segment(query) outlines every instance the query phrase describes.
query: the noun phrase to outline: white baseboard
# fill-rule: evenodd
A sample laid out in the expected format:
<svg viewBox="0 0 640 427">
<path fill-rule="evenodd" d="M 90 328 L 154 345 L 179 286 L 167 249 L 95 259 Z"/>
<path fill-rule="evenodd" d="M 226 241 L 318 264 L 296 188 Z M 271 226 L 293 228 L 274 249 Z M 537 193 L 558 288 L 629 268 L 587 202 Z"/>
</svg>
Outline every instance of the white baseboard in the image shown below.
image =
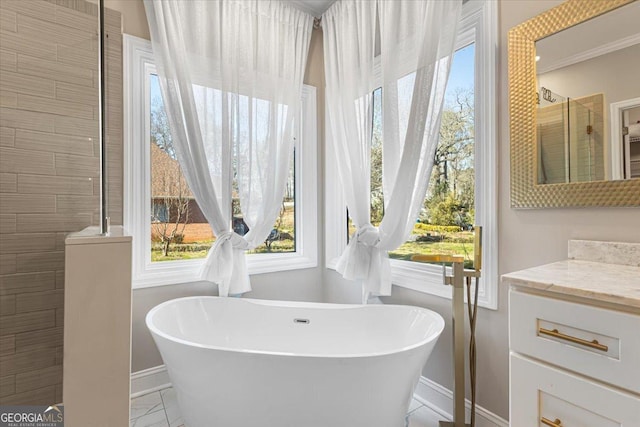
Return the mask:
<svg viewBox="0 0 640 427">
<path fill-rule="evenodd" d="M 451 420 L 453 411 L 453 393 L 448 389 L 424 377 L 421 377 L 417 386 L 414 397 L 423 404 L 442 416 L 444 420 Z M 476 427 L 509 427 L 509 422 L 495 414 L 480 406 L 476 405 Z M 467 420 L 469 420 L 471 403 L 467 399 L 465 403 Z"/>
<path fill-rule="evenodd" d="M 162 365 L 140 371 L 131 374 L 131 398 L 133 398 L 170 387 L 171 383 L 165 365 Z"/>
</svg>

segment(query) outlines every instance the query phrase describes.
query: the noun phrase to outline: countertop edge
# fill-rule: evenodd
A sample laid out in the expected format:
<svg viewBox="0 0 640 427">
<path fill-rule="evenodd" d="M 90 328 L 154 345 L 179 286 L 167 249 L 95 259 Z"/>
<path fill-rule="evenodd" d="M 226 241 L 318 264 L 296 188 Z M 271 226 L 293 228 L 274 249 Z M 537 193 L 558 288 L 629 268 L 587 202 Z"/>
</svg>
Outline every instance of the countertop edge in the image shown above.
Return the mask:
<svg viewBox="0 0 640 427">
<path fill-rule="evenodd" d="M 570 259 L 503 274 L 501 278 L 501 283 L 568 296 L 578 297 L 598 302 L 614 304 L 640 310 L 640 278 L 638 284 L 638 296 L 628 294 L 631 288 L 623 286 L 616 288 L 617 282 L 613 279 L 607 289 L 599 290 L 587 287 L 583 288 L 575 285 L 564 285 L 561 277 L 558 281 L 552 278 L 545 279 L 533 276 L 543 274 L 547 269 L 550 277 L 558 273 L 556 269 L 574 266 L 586 269 L 591 267 L 601 273 L 610 268 L 617 271 L 624 270 L 633 273 L 637 271 L 636 277 L 640 277 L 640 267 L 608 264 L 591 261 L 575 260 Z"/>
</svg>

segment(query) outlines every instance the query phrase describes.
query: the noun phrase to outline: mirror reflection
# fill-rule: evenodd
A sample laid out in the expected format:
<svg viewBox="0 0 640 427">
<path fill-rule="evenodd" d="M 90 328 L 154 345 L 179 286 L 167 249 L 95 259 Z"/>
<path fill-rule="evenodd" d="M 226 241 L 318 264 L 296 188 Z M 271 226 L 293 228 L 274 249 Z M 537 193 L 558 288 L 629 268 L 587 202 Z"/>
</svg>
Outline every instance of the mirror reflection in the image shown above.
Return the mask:
<svg viewBox="0 0 640 427">
<path fill-rule="evenodd" d="M 637 26 L 640 21 L 640 2 L 635 2 L 535 42 L 538 98 L 537 122 L 537 184 L 550 184 L 640 178 L 640 80 L 637 73 L 640 68 L 640 33 Z"/>
</svg>

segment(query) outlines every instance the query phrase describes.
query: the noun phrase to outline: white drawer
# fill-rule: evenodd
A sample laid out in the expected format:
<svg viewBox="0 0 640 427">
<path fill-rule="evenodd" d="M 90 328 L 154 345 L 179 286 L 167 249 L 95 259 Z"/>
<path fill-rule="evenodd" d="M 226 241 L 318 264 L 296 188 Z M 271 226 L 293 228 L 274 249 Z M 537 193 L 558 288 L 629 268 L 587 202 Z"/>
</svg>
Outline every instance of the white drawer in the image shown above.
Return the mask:
<svg viewBox="0 0 640 427">
<path fill-rule="evenodd" d="M 514 427 L 551 427 L 555 425 L 563 427 L 640 427 L 640 398 L 590 381 L 586 379 L 552 367 L 533 361 L 512 353 L 510 359 L 510 425 Z"/>
<path fill-rule="evenodd" d="M 510 332 L 510 349 L 514 352 L 522 353 L 640 394 L 640 316 L 524 293 L 511 289 L 510 294 Z"/>
<path fill-rule="evenodd" d="M 525 354 L 640 394 L 640 316 L 528 294 L 512 289 L 509 293 L 509 348 L 515 352 Z"/>
</svg>

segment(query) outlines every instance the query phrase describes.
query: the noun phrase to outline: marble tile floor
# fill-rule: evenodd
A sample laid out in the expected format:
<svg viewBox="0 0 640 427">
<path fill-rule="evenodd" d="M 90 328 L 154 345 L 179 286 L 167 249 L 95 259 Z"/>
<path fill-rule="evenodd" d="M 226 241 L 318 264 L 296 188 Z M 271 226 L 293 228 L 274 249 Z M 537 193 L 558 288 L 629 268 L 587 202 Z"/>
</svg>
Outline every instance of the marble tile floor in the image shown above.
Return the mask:
<svg viewBox="0 0 640 427">
<path fill-rule="evenodd" d="M 131 400 L 130 427 L 185 427 L 178 409 L 175 391 L 171 388 L 167 388 L 162 390 L 143 395 L 135 398 Z M 438 422 L 442 417 L 414 398 L 409 408 L 409 427 L 438 427 Z"/>
</svg>

